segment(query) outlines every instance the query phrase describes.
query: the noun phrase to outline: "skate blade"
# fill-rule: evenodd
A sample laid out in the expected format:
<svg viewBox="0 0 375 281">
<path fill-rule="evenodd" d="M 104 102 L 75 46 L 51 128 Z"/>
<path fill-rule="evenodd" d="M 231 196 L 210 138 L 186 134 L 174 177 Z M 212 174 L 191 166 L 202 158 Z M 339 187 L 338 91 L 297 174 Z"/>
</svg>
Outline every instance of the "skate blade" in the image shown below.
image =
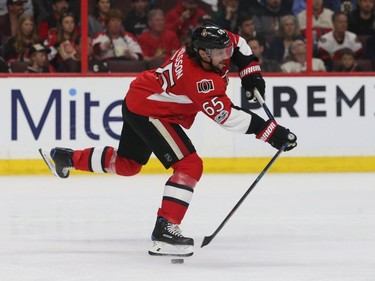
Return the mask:
<svg viewBox="0 0 375 281">
<path fill-rule="evenodd" d="M 40 148 L 38 150 L 41 156 L 45 162 L 49 169 L 52 173 L 54 175 L 57 177 L 59 177 L 56 171 L 56 169 L 53 161 L 49 154 L 49 152 Z"/>
<path fill-rule="evenodd" d="M 182 257 L 187 257 L 192 256 L 194 252 L 193 250 L 193 246 L 189 245 L 173 245 L 166 243 L 158 241 L 153 241 L 153 244 L 149 251 L 148 250 L 149 255 L 157 256 L 161 256 Z"/>
</svg>

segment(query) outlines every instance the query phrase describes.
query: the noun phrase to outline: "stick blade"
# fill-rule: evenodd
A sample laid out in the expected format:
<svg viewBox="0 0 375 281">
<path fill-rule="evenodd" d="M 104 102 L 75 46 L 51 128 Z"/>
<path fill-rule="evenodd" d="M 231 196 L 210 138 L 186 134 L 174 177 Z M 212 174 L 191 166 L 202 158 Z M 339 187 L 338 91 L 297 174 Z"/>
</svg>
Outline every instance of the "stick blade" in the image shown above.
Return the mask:
<svg viewBox="0 0 375 281">
<path fill-rule="evenodd" d="M 212 234 L 211 236 L 205 236 L 202 242 L 201 247 L 202 248 L 210 243 L 213 237 L 212 238 Z"/>
</svg>

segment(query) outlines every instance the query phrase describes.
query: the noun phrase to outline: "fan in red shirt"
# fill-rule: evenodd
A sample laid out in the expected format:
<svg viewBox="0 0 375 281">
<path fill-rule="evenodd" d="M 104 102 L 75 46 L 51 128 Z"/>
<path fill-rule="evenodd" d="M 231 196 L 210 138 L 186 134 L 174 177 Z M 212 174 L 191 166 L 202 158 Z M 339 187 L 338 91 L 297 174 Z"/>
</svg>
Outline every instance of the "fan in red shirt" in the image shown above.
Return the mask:
<svg viewBox="0 0 375 281">
<path fill-rule="evenodd" d="M 291 150 L 297 145 L 296 141 L 297 137 L 284 127 L 279 125 L 273 120 L 266 121 L 253 112 L 234 105 L 226 94 L 228 66 L 231 59 L 238 66 L 243 88 L 252 93 L 256 87 L 264 96 L 265 86 L 258 63 L 244 39 L 213 24 L 207 23 L 194 30 L 191 39 L 158 69 L 142 72 L 131 84 L 123 105 L 123 129 L 118 149 L 112 147 L 90 148 L 75 151 L 67 148 L 53 148 L 50 153 L 42 153 L 52 172 L 63 178 L 69 177 L 69 168 L 94 172 L 110 172 L 126 176 L 138 174 L 153 152 L 166 169 L 173 168 L 173 175 L 166 181 L 161 206 L 158 211 L 155 226 L 151 237 L 153 244 L 149 251 L 149 255 L 189 256 L 193 254 L 194 240 L 181 234 L 179 226 L 186 213 L 196 185 L 201 177 L 203 169 L 202 159 L 198 155 L 194 146 L 182 127 L 187 129 L 191 127 L 198 112 L 202 112 L 220 126 L 230 131 L 245 134 L 255 134 L 257 138 L 268 142 L 278 150 L 286 143 L 286 150 Z M 288 139 L 288 134 L 293 135 L 292 139 Z"/>
<path fill-rule="evenodd" d="M 148 22 L 149 30 L 142 33 L 138 38 L 138 42 L 142 49 L 143 55 L 145 60 L 162 59 L 167 59 L 173 54 L 174 54 L 179 47 L 179 41 L 177 35 L 172 31 L 165 29 L 165 19 L 163 11 L 159 9 L 153 9 L 148 14 Z"/>
<path fill-rule="evenodd" d="M 166 15 L 166 27 L 167 29 L 175 32 L 180 40 L 181 41 L 189 30 L 190 29 L 199 25 L 199 19 L 206 14 L 204 10 L 198 8 L 197 4 L 197 0 L 180 0 L 176 7 L 170 10 Z"/>
</svg>

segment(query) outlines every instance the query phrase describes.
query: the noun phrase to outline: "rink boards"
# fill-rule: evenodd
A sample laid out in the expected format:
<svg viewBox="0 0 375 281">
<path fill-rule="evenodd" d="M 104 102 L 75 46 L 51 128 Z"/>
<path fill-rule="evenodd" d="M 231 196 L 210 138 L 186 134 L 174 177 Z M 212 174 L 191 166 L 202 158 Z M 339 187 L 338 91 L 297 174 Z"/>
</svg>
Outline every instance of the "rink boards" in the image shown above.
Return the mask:
<svg viewBox="0 0 375 281">
<path fill-rule="evenodd" d="M 121 129 L 121 109 L 122 101 L 131 82 L 134 77 L 82 77 L 28 78 L 0 78 L 0 123 L 0 174 L 39 174 L 48 173 L 36 150 L 41 147 L 49 149 L 54 146 L 64 146 L 76 149 L 94 146 L 110 145 L 116 147 Z M 283 154 L 271 171 L 278 172 L 296 172 L 375 171 L 375 90 L 373 77 L 266 77 L 266 102 L 279 123 L 292 129 L 298 136 L 298 147 L 293 151 Z M 194 126 L 187 132 L 200 155 L 204 160 L 205 172 L 258 172 L 275 152 L 269 145 L 255 139 L 253 135 L 241 135 L 226 131 L 199 112 Z M 242 98 L 240 78 L 230 77 L 227 92 L 234 104 L 251 109 L 266 119 L 265 114 L 258 104 L 251 104 Z M 165 171 L 154 157 L 144 169 L 144 173 L 160 173 Z"/>
</svg>

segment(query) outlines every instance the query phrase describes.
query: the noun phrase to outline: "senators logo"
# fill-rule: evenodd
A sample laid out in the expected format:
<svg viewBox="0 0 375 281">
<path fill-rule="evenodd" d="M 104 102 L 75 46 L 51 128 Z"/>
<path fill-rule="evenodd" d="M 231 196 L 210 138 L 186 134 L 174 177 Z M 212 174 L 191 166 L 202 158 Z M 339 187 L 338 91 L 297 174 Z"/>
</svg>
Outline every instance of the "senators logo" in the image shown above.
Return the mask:
<svg viewBox="0 0 375 281">
<path fill-rule="evenodd" d="M 197 87 L 197 91 L 200 93 L 207 93 L 213 90 L 214 90 L 214 85 L 213 80 L 210 80 L 204 79 L 196 83 Z"/>
</svg>

